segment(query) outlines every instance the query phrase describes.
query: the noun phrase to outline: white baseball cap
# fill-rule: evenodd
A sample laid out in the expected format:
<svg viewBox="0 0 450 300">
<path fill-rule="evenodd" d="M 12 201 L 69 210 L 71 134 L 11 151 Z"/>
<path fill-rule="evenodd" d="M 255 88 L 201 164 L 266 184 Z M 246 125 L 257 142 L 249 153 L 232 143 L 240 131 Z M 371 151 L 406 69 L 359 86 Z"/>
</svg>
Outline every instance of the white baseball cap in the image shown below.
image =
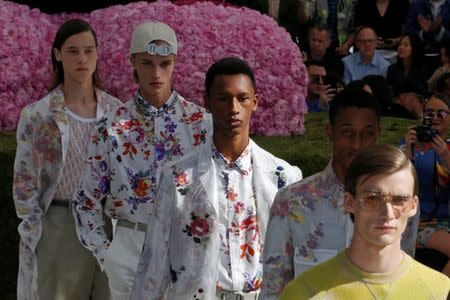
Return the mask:
<svg viewBox="0 0 450 300">
<path fill-rule="evenodd" d="M 134 30 L 131 37 L 131 45 L 130 49 L 132 54 L 137 53 L 143 53 L 147 52 L 153 55 L 158 54 L 164 56 L 172 54 L 177 54 L 177 40 L 175 32 L 171 27 L 164 23 L 160 22 L 146 22 L 137 26 Z M 159 46 L 150 42 L 160 40 L 165 42 L 169 45 L 161 45 Z"/>
</svg>

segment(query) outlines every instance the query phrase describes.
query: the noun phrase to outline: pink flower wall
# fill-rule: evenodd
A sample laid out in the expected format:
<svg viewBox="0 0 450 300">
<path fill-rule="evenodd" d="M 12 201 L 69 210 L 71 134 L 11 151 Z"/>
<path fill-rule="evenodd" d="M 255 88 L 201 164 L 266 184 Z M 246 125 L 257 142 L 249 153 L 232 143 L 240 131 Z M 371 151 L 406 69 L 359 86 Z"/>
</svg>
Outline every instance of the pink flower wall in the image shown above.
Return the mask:
<svg viewBox="0 0 450 300">
<path fill-rule="evenodd" d="M 289 34 L 269 17 L 247 8 L 226 7 L 209 2 L 200 2 L 189 5 L 178 6 L 167 1 L 161 1 L 150 3 L 143 2 L 114 6 L 87 14 L 69 14 L 49 15 L 42 13 L 38 10 L 6 1 L 0 1 L 0 64 L 2 69 L 0 75 L 0 129 L 15 129 L 20 111 L 25 105 L 37 101 L 48 92 L 47 88 L 52 78 L 50 52 L 54 36 L 59 26 L 67 19 L 77 17 L 88 21 L 96 31 L 99 39 L 100 63 L 100 74 L 104 82 L 106 91 L 124 101 L 130 98 L 137 88 L 132 79 L 132 70 L 128 61 L 130 35 L 135 26 L 146 20 L 159 20 L 172 26 L 177 33 L 179 44 L 179 52 L 173 78 L 173 86 L 187 99 L 202 105 L 203 85 L 206 70 L 215 61 L 226 56 L 237 56 L 246 60 L 254 70 L 260 97 L 260 104 L 252 119 L 251 128 L 252 133 L 264 135 L 283 135 L 304 133 L 303 121 L 307 109 L 305 102 L 307 82 L 307 74 L 298 48 L 291 40 Z"/>
</svg>

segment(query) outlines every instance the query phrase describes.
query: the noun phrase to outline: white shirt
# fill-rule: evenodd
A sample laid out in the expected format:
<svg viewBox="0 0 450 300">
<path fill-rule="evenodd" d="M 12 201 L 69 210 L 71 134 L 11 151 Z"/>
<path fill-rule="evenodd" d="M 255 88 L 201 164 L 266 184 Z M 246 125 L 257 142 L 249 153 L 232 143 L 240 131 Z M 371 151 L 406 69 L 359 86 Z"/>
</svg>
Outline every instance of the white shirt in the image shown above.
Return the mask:
<svg viewBox="0 0 450 300">
<path fill-rule="evenodd" d="M 231 291 L 250 292 L 258 289 L 262 279 L 262 266 L 260 259 L 262 249 L 256 211 L 256 205 L 253 180 L 253 168 L 250 145 L 249 144 L 239 157 L 234 162 L 230 162 L 213 146 L 213 160 L 216 171 L 215 175 L 218 185 L 219 224 L 220 248 L 218 287 L 222 289 Z"/>
<path fill-rule="evenodd" d="M 174 91 L 165 104 L 158 109 L 149 105 L 138 93 L 134 99 L 99 121 L 90 141 L 88 164 L 74 202 L 74 212 L 77 230 L 80 240 L 89 249 L 94 252 L 101 266 L 103 266 L 103 255 L 109 247 L 110 242 L 103 230 L 102 202 L 106 200 L 105 211 L 112 219 L 124 219 L 136 223 L 148 223 L 157 189 L 157 185 L 161 169 L 166 163 L 177 159 L 196 148 L 205 142 L 207 132 L 211 131 L 210 115 L 205 112 L 204 108 L 185 100 Z"/>
</svg>

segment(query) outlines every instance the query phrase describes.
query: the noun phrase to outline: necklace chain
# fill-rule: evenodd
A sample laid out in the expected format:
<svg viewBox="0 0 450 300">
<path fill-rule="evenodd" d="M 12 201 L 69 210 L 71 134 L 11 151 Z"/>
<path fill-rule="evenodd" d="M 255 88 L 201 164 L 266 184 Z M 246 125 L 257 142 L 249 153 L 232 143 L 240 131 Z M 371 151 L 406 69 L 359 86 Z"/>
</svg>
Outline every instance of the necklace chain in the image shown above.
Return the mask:
<svg viewBox="0 0 450 300">
<path fill-rule="evenodd" d="M 134 102 L 136 106 L 138 112 L 145 117 L 149 119 L 154 119 L 158 117 L 159 117 L 165 113 L 170 114 L 174 114 L 175 110 L 175 105 L 178 100 L 178 96 L 176 92 L 173 93 L 173 99 L 168 103 L 163 104 L 161 108 L 160 109 L 156 109 L 150 110 L 151 106 L 150 104 L 145 101 L 142 97 L 139 92 L 137 92 L 134 98 Z"/>
</svg>

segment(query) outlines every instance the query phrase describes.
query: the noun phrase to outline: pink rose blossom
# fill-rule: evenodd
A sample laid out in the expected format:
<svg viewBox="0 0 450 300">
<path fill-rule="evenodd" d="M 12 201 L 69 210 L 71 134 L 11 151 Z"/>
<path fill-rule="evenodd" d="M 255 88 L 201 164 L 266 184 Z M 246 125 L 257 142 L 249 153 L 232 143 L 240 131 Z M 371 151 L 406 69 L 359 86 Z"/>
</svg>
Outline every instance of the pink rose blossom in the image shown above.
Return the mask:
<svg viewBox="0 0 450 300">
<path fill-rule="evenodd" d="M 205 72 L 212 63 L 226 56 L 236 56 L 245 59 L 253 69 L 256 77 L 258 93 L 260 97 L 259 107 L 251 119 L 251 133 L 263 135 L 280 135 L 299 134 L 304 132 L 304 116 L 307 111 L 305 101 L 308 79 L 299 49 L 292 41 L 286 30 L 278 26 L 272 18 L 247 8 L 220 5 L 225 1 L 213 1 L 177 0 L 174 4 L 168 1 L 142 2 L 113 6 L 86 14 L 77 13 L 49 15 L 23 5 L 19 5 L 8 1 L 0 1 L 0 57 L 2 64 L 0 79 L 0 129 L 15 129 L 21 108 L 38 100 L 48 93 L 48 87 L 52 81 L 51 47 L 56 31 L 63 22 L 71 18 L 80 18 L 89 22 L 97 33 L 99 44 L 99 70 L 106 91 L 125 102 L 132 97 L 137 87 L 132 75 L 133 71 L 129 63 L 129 46 L 131 33 L 135 26 L 147 20 L 155 20 L 167 23 L 177 32 L 179 47 L 173 79 L 173 85 L 186 99 L 199 104 L 203 103 L 204 84 Z"/>
</svg>

